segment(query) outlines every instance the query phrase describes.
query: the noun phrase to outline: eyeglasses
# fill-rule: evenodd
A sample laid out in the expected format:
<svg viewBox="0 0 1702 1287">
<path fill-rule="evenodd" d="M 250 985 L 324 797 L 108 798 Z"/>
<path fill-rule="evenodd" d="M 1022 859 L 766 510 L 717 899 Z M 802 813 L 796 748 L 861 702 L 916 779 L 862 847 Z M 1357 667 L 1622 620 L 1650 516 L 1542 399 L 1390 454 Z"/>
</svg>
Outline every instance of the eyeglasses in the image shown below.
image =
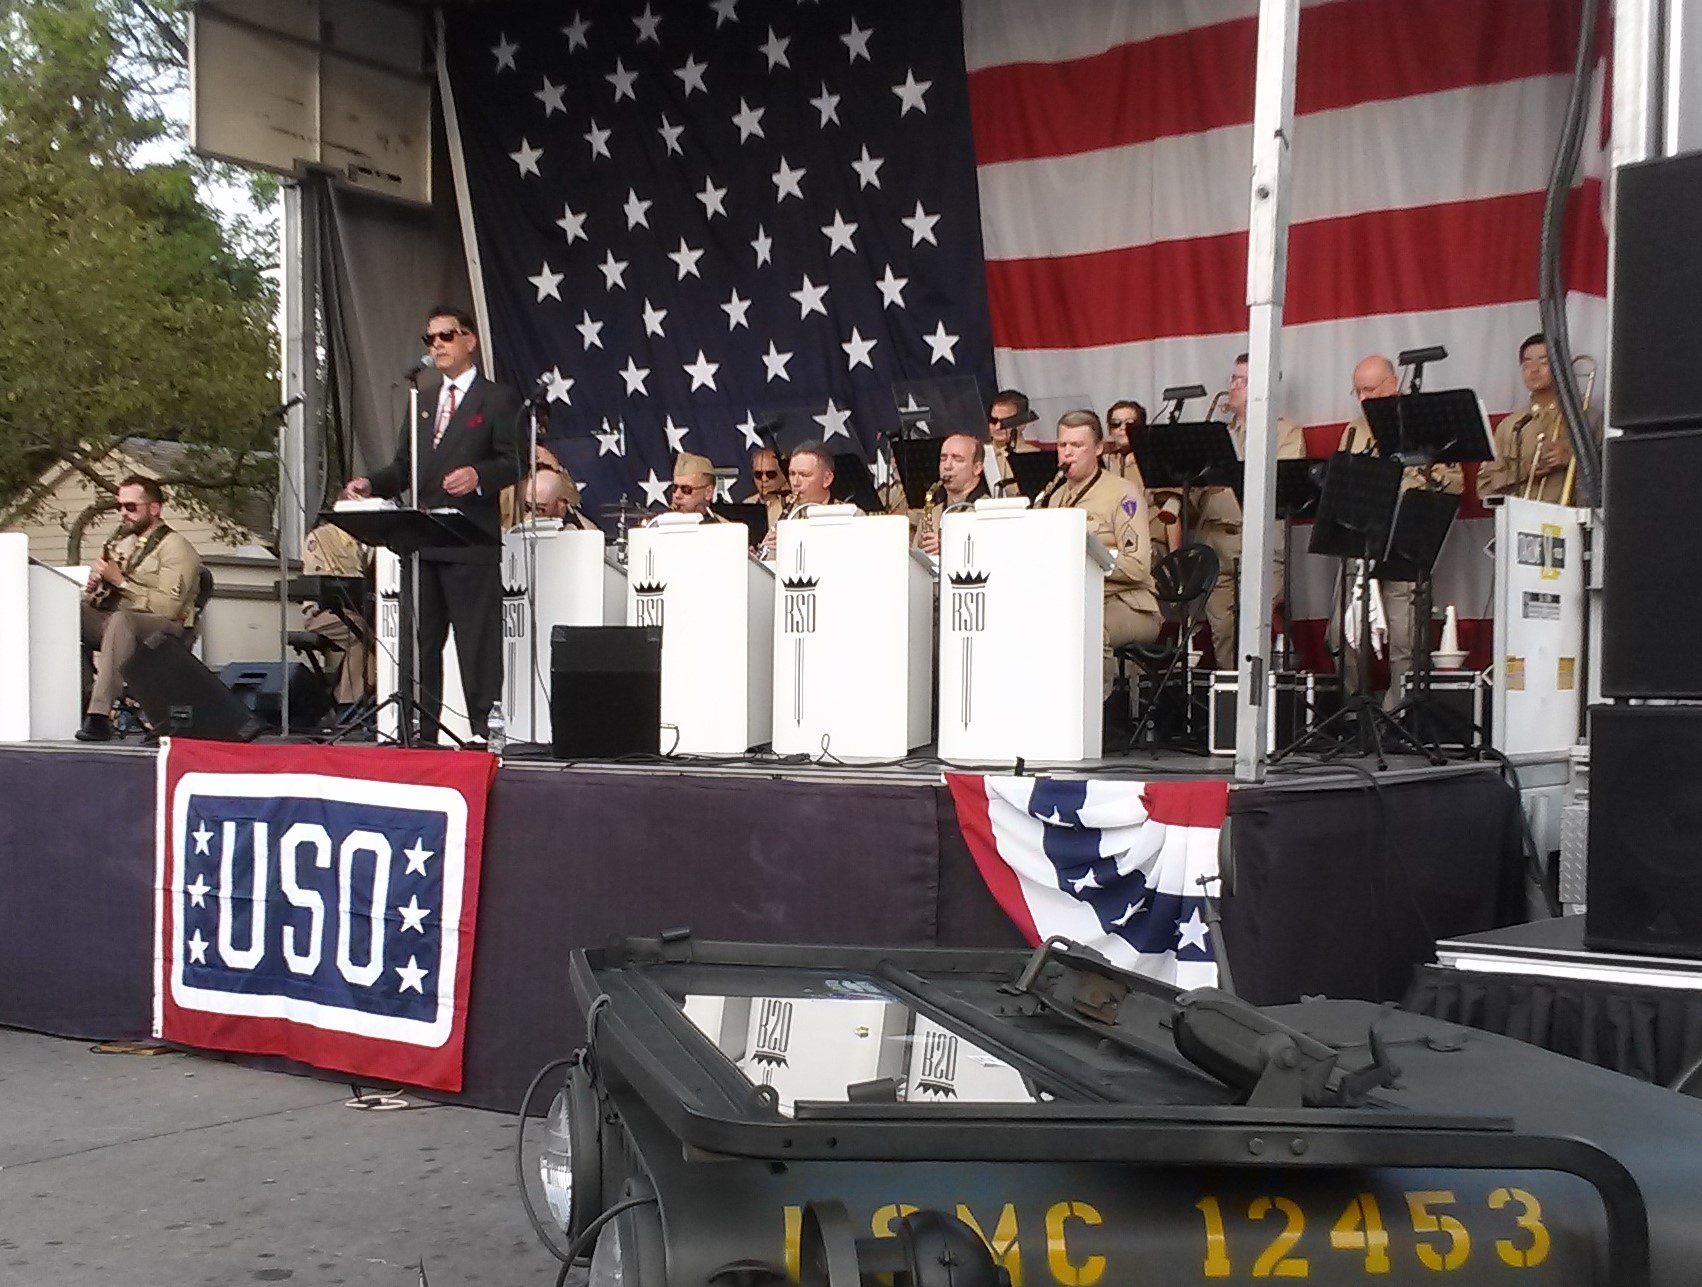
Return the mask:
<svg viewBox="0 0 1702 1287">
<path fill-rule="evenodd" d="M 425 332 L 421 337 L 422 344 L 428 347 L 437 342 L 448 344 L 460 336 L 468 334 L 466 330 L 459 328 L 446 330 Z"/>
<path fill-rule="evenodd" d="M 140 512 L 146 509 L 149 502 L 117 502 L 117 509 L 122 512 Z"/>
<path fill-rule="evenodd" d="M 781 476 L 779 470 L 753 470 L 753 478 L 760 480 L 772 480 L 777 479 Z"/>
</svg>

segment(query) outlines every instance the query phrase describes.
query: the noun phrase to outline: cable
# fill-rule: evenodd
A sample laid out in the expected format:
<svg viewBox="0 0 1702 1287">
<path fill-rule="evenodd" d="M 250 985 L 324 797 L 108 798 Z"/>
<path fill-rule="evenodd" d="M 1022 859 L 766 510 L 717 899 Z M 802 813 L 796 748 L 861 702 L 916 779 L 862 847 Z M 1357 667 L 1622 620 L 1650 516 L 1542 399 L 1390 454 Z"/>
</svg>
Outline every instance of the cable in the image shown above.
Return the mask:
<svg viewBox="0 0 1702 1287">
<path fill-rule="evenodd" d="M 1566 310 L 1566 287 L 1561 256 L 1566 216 L 1566 205 L 1588 124 L 1590 61 L 1595 49 L 1600 0 L 1582 0 L 1579 37 L 1560 139 L 1545 193 L 1539 259 L 1539 303 L 1542 328 L 1548 350 L 1556 395 L 1577 467 L 1577 491 L 1586 504 L 1600 503 L 1601 453 L 1583 407 L 1574 370 Z"/>
<path fill-rule="evenodd" d="M 659 1203 L 657 1196 L 652 1194 L 629 1198 L 616 1203 L 595 1217 L 570 1247 L 555 1280 L 555 1287 L 564 1287 L 573 1264 L 582 1254 L 593 1238 L 610 1219 L 626 1211 L 642 1205 Z"/>
<path fill-rule="evenodd" d="M 525 1092 L 520 1106 L 514 1154 L 515 1177 L 527 1219 L 536 1235 L 553 1256 L 567 1264 L 571 1263 L 570 1257 L 558 1247 L 537 1216 L 528 1187 L 523 1163 L 524 1151 L 524 1132 L 532 1099 L 538 1087 L 549 1074 L 559 1068 L 570 1065 L 580 1056 L 576 1054 L 555 1059 L 545 1064 L 532 1079 Z"/>
</svg>

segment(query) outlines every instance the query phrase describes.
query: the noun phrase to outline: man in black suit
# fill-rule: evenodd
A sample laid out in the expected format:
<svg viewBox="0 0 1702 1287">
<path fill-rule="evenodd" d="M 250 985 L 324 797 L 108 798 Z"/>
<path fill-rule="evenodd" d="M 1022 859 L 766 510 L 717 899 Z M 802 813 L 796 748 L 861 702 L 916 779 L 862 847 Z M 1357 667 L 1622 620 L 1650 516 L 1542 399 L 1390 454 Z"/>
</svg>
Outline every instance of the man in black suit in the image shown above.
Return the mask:
<svg viewBox="0 0 1702 1287">
<path fill-rule="evenodd" d="M 517 426 L 522 403 L 513 389 L 480 376 L 474 361 L 479 342 L 474 318 L 460 309 L 439 306 L 431 311 L 424 340 L 442 380 L 435 394 L 422 394 L 412 437 L 418 453 L 419 507 L 455 507 L 487 531 L 493 544 L 424 551 L 419 555 L 418 655 L 421 736 L 434 741 L 442 702 L 442 649 L 453 626 L 469 720 L 474 734 L 485 737 L 487 713 L 500 696 L 503 678 L 502 662 L 499 494 L 519 477 Z M 393 462 L 369 476 L 351 479 L 343 491 L 348 498 L 393 497 L 407 489 L 411 478 L 409 437 L 405 432 Z"/>
</svg>

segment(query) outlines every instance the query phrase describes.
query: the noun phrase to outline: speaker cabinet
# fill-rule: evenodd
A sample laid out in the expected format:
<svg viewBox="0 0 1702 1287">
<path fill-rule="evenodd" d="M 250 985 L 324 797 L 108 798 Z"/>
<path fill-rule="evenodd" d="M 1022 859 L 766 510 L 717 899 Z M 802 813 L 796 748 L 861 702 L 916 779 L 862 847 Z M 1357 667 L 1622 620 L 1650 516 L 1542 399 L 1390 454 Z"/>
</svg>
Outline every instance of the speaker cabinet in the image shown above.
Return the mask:
<svg viewBox="0 0 1702 1287">
<path fill-rule="evenodd" d="M 551 705 L 552 753 L 557 759 L 610 758 L 632 754 L 658 754 L 660 746 L 661 628 L 653 627 L 600 626 L 588 627 L 555 626 L 551 633 Z"/>
<path fill-rule="evenodd" d="M 282 700 L 285 668 L 283 663 L 274 661 L 228 662 L 219 672 L 220 679 L 271 732 L 282 732 Z M 332 695 L 320 677 L 304 662 L 292 662 L 288 665 L 291 732 L 312 730 L 331 709 Z"/>
<path fill-rule="evenodd" d="M 246 705 L 175 636 L 161 630 L 143 640 L 122 671 L 130 696 L 140 704 L 154 730 L 160 734 L 218 741 L 250 742 L 263 731 L 263 726 Z"/>
<path fill-rule="evenodd" d="M 1609 441 L 1606 448 L 1606 533 L 1604 553 L 1602 692 L 1607 697 L 1702 698 L 1702 597 L 1690 591 L 1685 570 L 1702 566 L 1702 524 L 1695 505 L 1695 481 L 1702 478 L 1702 430 L 1625 435 Z"/>
<path fill-rule="evenodd" d="M 1592 708 L 1588 858 L 1585 942 L 1590 949 L 1702 958 L 1702 707 L 1602 707 Z"/>
<path fill-rule="evenodd" d="M 1616 173 L 1610 425 L 1629 430 L 1702 426 L 1702 383 L 1695 378 L 1702 353 L 1695 320 L 1697 299 L 1702 298 L 1702 210 L 1702 151 L 1621 167 Z"/>
</svg>

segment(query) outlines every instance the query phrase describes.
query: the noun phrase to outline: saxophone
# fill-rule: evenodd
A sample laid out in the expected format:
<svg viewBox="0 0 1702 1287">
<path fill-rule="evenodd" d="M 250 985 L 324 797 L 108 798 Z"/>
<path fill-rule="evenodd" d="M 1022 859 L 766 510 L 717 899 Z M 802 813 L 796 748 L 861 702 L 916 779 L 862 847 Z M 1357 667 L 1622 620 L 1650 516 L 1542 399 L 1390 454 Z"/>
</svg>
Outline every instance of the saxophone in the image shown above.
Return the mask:
<svg viewBox="0 0 1702 1287">
<path fill-rule="evenodd" d="M 934 484 L 925 495 L 922 516 L 918 526 L 916 542 L 918 548 L 925 548 L 928 537 L 934 533 L 938 525 L 934 516 L 936 506 L 941 505 L 946 495 L 943 481 Z"/>
</svg>

